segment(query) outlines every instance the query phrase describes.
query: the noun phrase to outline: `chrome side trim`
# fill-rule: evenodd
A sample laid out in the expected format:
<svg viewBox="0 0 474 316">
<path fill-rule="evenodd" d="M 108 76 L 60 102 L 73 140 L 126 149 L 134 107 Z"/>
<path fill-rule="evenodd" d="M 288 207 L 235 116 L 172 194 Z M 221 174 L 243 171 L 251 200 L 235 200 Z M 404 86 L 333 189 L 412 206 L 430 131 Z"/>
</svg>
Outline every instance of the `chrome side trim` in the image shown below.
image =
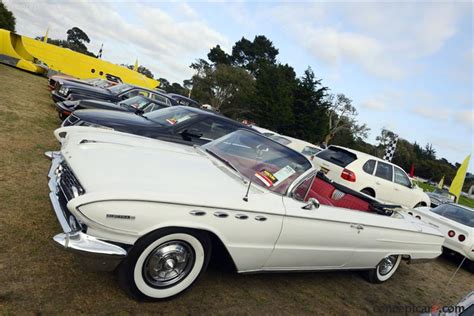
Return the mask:
<svg viewBox="0 0 474 316">
<path fill-rule="evenodd" d="M 202 216 L 206 215 L 206 212 L 205 211 L 193 210 L 188 213 L 195 216 Z"/>
<path fill-rule="evenodd" d="M 228 214 L 224 212 L 215 212 L 214 215 L 215 216 L 219 218 L 224 218 L 228 217 Z"/>
</svg>

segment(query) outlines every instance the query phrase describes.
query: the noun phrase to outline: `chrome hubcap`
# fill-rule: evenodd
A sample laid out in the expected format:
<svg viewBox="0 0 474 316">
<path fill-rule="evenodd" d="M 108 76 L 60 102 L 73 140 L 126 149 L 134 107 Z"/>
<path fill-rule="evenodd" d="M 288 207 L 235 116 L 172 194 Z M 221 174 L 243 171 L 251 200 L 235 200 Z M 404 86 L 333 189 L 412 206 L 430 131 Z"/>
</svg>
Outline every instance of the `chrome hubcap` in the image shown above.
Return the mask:
<svg viewBox="0 0 474 316">
<path fill-rule="evenodd" d="M 143 275 L 146 282 L 153 287 L 168 287 L 178 283 L 189 274 L 194 264 L 195 258 L 194 252 L 189 244 L 183 241 L 169 241 L 155 248 L 148 256 L 145 261 L 143 268 Z"/>
<path fill-rule="evenodd" d="M 394 255 L 392 255 L 385 258 L 380 262 L 379 267 L 379 272 L 381 275 L 385 275 L 389 273 L 394 267 L 396 263 L 398 256 Z"/>
</svg>

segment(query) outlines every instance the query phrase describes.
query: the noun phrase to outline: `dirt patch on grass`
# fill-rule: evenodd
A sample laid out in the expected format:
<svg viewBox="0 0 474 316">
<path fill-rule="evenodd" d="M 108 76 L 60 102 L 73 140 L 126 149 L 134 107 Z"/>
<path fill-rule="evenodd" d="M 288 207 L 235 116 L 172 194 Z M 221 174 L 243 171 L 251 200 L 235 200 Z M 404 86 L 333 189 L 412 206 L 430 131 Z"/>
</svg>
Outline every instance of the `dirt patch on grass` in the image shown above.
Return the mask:
<svg viewBox="0 0 474 316">
<path fill-rule="evenodd" d="M 89 271 L 80 266 L 75 257 L 53 246 L 51 238 L 61 230 L 49 203 L 46 175 L 49 169 L 49 162 L 43 155 L 44 150 L 59 149 L 52 132 L 60 123 L 48 91 L 46 79 L 0 64 L 0 305 L 0 313 L 13 314 L 36 313 L 53 314 L 80 313 L 94 314 L 129 313 L 215 314 L 287 314 L 356 315 L 374 314 L 377 309 L 384 305 L 414 305 L 453 304 L 474 288 L 474 276 L 464 269 L 460 270 L 448 288 L 447 283 L 457 267 L 454 259 L 442 257 L 429 263 L 414 265 L 402 265 L 391 281 L 378 285 L 368 283 L 356 272 L 341 272 L 278 274 L 240 275 L 214 267 L 209 269 L 193 288 L 176 299 L 158 303 L 138 303 L 128 298 L 119 288 L 114 274 Z"/>
</svg>

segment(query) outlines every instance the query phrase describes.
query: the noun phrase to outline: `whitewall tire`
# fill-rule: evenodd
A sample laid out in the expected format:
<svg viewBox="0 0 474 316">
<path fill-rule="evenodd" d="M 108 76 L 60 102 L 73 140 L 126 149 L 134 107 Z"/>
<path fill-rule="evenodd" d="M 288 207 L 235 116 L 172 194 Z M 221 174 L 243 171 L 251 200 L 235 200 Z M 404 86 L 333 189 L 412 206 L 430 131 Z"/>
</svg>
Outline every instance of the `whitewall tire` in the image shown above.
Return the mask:
<svg viewBox="0 0 474 316">
<path fill-rule="evenodd" d="M 368 280 L 372 283 L 381 283 L 386 281 L 391 278 L 398 268 L 402 258 L 401 255 L 390 255 L 380 261 L 378 265 L 373 269 L 368 271 L 367 274 Z"/>
<path fill-rule="evenodd" d="M 210 258 L 211 246 L 209 236 L 203 232 L 188 229 L 166 228 L 151 233 L 143 237 L 136 243 L 119 269 L 119 280 L 122 287 L 136 299 L 157 300 L 170 298 L 181 293 L 191 286 L 206 268 Z"/>
</svg>

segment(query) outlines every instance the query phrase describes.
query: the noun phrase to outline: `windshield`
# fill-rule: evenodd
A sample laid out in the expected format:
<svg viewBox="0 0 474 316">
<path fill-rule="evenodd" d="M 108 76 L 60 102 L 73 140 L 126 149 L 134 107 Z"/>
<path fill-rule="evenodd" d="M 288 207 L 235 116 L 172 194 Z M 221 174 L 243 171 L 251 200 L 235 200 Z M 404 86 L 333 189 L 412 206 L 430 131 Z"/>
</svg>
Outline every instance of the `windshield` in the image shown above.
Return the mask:
<svg viewBox="0 0 474 316">
<path fill-rule="evenodd" d="M 278 135 L 273 134 L 269 136 L 268 137 L 284 145 L 287 145 L 291 143 L 291 141 L 286 138 L 283 137 Z"/>
<path fill-rule="evenodd" d="M 317 148 L 309 146 L 307 146 L 302 150 L 302 154 L 310 156 L 312 156 L 320 152 L 322 150 Z"/>
<path fill-rule="evenodd" d="M 120 105 L 122 105 L 134 108 L 135 109 L 141 109 L 150 103 L 150 100 L 149 100 L 142 96 L 137 96 L 130 98 L 120 102 Z"/>
<path fill-rule="evenodd" d="M 353 153 L 346 150 L 342 148 L 331 146 L 326 149 L 316 154 L 316 157 L 323 159 L 344 168 L 358 158 L 357 157 L 354 153 Z"/>
<path fill-rule="evenodd" d="M 241 129 L 202 146 L 202 148 L 209 152 L 214 156 L 230 165 L 238 171 L 242 176 L 258 185 L 280 194 L 285 194 L 292 182 L 305 172 L 311 168 L 311 163 L 302 155 L 286 147 L 259 134 Z"/>
<path fill-rule="evenodd" d="M 124 84 L 119 84 L 108 88 L 108 90 L 114 93 L 115 94 L 119 94 L 125 91 L 130 89 L 131 87 L 130 85 Z"/>
<path fill-rule="evenodd" d="M 159 111 L 155 111 L 145 114 L 146 117 L 155 122 L 161 125 L 165 126 L 169 126 L 178 125 L 198 115 L 199 114 L 183 107 L 169 107 Z"/>
<path fill-rule="evenodd" d="M 474 210 L 462 207 L 452 204 L 442 204 L 430 210 L 433 212 L 450 219 L 459 223 L 470 227 L 474 227 Z"/>
</svg>

